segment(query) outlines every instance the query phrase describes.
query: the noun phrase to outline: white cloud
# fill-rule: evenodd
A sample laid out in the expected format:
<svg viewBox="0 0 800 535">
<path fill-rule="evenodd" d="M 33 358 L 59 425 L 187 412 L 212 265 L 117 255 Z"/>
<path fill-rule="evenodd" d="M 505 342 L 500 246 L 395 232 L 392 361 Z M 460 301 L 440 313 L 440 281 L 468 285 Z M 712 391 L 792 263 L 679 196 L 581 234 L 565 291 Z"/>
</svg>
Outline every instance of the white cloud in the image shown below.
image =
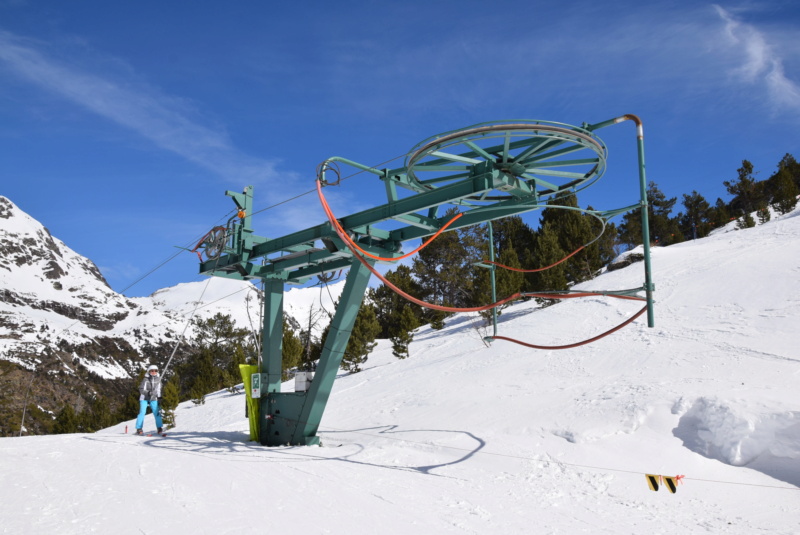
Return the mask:
<svg viewBox="0 0 800 535">
<path fill-rule="evenodd" d="M 742 22 L 735 17 L 730 12 L 718 5 L 714 5 L 719 16 L 725 23 L 725 32 L 733 47 L 737 48 L 743 58 L 741 63 L 735 70 L 733 74 L 746 82 L 756 84 L 762 81 L 766 86 L 772 105 L 777 109 L 800 111 L 800 86 L 785 75 L 782 57 L 776 49 L 756 27 Z"/>
<path fill-rule="evenodd" d="M 180 101 L 129 77 L 96 74 L 51 57 L 44 52 L 42 46 L 8 32 L 0 31 L 0 63 L 4 63 L 15 75 L 75 103 L 148 139 L 160 148 L 168 150 L 227 179 L 257 183 L 268 181 L 276 176 L 275 162 L 247 156 L 235 148 L 226 134 L 192 119 Z"/>
</svg>

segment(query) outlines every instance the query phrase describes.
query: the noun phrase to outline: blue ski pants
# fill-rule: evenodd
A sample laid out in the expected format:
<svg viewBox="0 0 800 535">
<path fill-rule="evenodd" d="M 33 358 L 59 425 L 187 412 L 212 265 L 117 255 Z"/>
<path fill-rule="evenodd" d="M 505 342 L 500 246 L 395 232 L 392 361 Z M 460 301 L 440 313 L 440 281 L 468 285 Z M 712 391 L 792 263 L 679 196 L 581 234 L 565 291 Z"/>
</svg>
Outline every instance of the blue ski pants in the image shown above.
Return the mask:
<svg viewBox="0 0 800 535">
<path fill-rule="evenodd" d="M 156 428 L 162 428 L 163 424 L 157 400 L 148 401 L 146 400 L 140 400 L 140 410 L 136 422 L 136 429 L 142 429 L 148 405 L 149 405 L 155 418 Z"/>
</svg>

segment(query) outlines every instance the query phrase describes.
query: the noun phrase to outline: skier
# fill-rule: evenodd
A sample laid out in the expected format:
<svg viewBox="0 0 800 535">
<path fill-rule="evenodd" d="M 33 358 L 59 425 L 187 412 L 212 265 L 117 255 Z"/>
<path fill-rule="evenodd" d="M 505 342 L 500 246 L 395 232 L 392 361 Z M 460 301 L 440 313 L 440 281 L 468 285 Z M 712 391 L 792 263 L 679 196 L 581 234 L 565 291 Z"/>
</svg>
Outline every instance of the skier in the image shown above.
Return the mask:
<svg viewBox="0 0 800 535">
<path fill-rule="evenodd" d="M 162 428 L 163 422 L 160 414 L 158 401 L 161 395 L 161 379 L 158 372 L 158 366 L 152 364 L 148 368 L 145 376 L 139 388 L 140 394 L 140 411 L 137 418 L 136 425 L 136 435 L 143 435 L 143 425 L 148 405 L 149 405 L 154 416 L 158 434 L 162 434 Z"/>
</svg>

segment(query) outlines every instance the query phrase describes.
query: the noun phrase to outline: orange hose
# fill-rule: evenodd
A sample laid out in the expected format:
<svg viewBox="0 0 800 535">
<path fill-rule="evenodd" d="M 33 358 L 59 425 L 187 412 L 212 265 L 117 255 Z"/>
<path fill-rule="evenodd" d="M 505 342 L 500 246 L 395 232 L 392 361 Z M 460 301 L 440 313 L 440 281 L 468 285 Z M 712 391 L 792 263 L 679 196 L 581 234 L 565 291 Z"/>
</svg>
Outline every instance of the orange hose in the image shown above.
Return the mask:
<svg viewBox="0 0 800 535">
<path fill-rule="evenodd" d="M 587 246 L 583 245 L 568 255 L 564 257 L 558 261 L 548 266 L 536 269 L 524 270 L 526 269 L 515 268 L 497 263 L 498 262 L 483 260 L 484 263 L 492 264 L 505 269 L 517 272 L 526 273 L 530 273 L 544 271 L 553 267 L 560 264 L 579 252 Z"/>
<path fill-rule="evenodd" d="M 544 346 L 531 344 L 507 337 L 501 336 L 495 336 L 487 337 L 495 340 L 504 340 L 530 348 L 548 350 L 559 350 L 572 348 L 591 343 L 611 334 L 624 327 L 632 322 L 647 310 L 647 306 L 645 306 L 637 313 L 627 320 L 613 328 L 599 335 L 589 339 L 571 344 L 558 346 Z"/>
<path fill-rule="evenodd" d="M 522 297 L 521 293 L 517 293 L 504 299 L 488 305 L 477 307 L 458 308 L 432 304 L 418 299 L 408 294 L 393 284 L 382 275 L 359 253 L 357 244 L 349 237 L 333 214 L 322 192 L 322 187 L 321 182 L 317 181 L 317 191 L 323 208 L 329 220 L 337 234 L 346 244 L 356 258 L 387 286 L 406 299 L 423 307 L 448 312 L 478 312 L 491 309 L 508 302 Z"/>
<path fill-rule="evenodd" d="M 463 213 L 459 213 L 451 219 L 426 241 L 425 241 L 418 247 L 412 251 L 399 257 L 393 258 L 388 258 L 376 256 L 366 251 L 358 245 L 355 241 L 351 241 L 352 245 L 363 254 L 376 260 L 393 262 L 401 260 L 411 256 L 418 252 L 429 244 L 443 232 L 454 222 L 458 219 L 463 216 Z M 342 231 L 343 230 L 337 219 L 336 223 Z"/>
</svg>

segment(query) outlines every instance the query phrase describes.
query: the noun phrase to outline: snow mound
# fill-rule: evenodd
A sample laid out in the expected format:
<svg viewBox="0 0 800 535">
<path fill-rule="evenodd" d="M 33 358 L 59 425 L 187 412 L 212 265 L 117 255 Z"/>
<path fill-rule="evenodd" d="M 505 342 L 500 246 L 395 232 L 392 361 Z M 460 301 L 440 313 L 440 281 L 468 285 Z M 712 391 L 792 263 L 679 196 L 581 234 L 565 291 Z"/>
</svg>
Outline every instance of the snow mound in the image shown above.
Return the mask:
<svg viewBox="0 0 800 535">
<path fill-rule="evenodd" d="M 737 402 L 702 397 L 695 400 L 691 406 L 680 418 L 678 426 L 674 430 L 674 435 L 682 440 L 687 448 L 706 457 L 718 460 L 734 466 L 748 466 L 793 484 L 800 486 L 800 467 L 797 462 L 800 457 L 800 411 L 782 411 L 765 407 L 753 408 L 744 402 Z M 686 405 L 682 399 L 672 412 L 678 412 Z M 794 464 L 794 470 L 786 469 Z"/>
</svg>

